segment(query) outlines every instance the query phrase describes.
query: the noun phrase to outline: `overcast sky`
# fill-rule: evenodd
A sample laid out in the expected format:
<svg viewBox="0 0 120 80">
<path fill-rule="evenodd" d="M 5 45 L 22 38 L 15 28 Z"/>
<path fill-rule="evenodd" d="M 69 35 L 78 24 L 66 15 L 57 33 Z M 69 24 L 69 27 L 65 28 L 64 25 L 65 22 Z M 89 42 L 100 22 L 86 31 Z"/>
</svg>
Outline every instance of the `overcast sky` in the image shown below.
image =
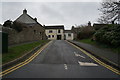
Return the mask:
<svg viewBox="0 0 120 80">
<path fill-rule="evenodd" d="M 32 2 L 34 1 L 30 2 L 4 2 L 0 3 L 0 7 L 3 9 L 0 9 L 0 15 L 1 17 L 2 15 L 2 19 L 1 21 L 0 19 L 0 24 L 3 24 L 3 22 L 9 19 L 11 19 L 13 21 L 17 18 L 23 13 L 23 9 L 25 9 L 26 8 L 29 15 L 34 18 L 36 17 L 39 23 L 47 25 L 48 24 L 63 24 L 65 25 L 65 29 L 71 29 L 71 26 L 76 24 L 77 25 L 83 24 L 87 24 L 89 20 L 90 21 L 93 23 L 98 21 L 97 20 L 99 17 L 100 11 L 99 13 L 98 8 L 100 8 L 100 2 L 90 2 L 90 0 L 86 1 L 88 2 Z M 3 14 L 1 15 L 1 12 Z M 1 5 L 2 3 L 2 7 Z"/>
</svg>

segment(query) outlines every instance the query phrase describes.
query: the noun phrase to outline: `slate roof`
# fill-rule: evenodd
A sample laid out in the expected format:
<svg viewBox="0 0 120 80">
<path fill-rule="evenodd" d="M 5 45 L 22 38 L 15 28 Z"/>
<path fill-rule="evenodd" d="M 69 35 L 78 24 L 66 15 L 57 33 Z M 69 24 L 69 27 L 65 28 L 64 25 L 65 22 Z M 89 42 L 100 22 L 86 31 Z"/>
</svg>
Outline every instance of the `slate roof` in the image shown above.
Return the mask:
<svg viewBox="0 0 120 80">
<path fill-rule="evenodd" d="M 64 25 L 53 25 L 51 26 L 45 26 L 45 29 L 64 29 Z"/>
<path fill-rule="evenodd" d="M 29 15 L 28 16 L 27 12 L 25 13 L 23 9 L 23 14 L 18 17 L 18 18 L 14 21 L 23 23 L 28 24 L 40 24 L 38 25 L 43 26 L 41 24 L 36 21 L 38 20 L 36 20 Z"/>
<path fill-rule="evenodd" d="M 37 23 L 32 17 L 27 14 L 23 14 L 14 21 L 25 23 Z"/>
</svg>

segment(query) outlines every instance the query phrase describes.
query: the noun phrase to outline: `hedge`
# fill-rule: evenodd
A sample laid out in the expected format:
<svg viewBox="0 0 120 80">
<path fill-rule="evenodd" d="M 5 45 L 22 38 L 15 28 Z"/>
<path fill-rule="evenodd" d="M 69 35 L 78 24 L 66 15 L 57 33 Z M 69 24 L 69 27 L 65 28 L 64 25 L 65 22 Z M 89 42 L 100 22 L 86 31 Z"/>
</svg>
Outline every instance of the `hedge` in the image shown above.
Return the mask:
<svg viewBox="0 0 120 80">
<path fill-rule="evenodd" d="M 110 45 L 117 47 L 120 46 L 120 25 L 116 24 L 114 25 L 110 25 L 110 24 L 106 26 L 97 31 L 96 32 L 94 35 L 95 36 L 95 40 L 98 42 L 100 42 Z"/>
</svg>

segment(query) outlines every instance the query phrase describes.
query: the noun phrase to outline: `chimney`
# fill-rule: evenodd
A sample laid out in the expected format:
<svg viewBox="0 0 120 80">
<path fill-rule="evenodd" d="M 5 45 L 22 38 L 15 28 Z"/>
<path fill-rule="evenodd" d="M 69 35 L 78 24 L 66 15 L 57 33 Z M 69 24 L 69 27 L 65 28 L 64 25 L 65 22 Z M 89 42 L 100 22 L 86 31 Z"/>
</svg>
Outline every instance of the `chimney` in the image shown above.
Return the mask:
<svg viewBox="0 0 120 80">
<path fill-rule="evenodd" d="M 74 26 L 72 26 L 72 29 L 74 29 Z"/>
<path fill-rule="evenodd" d="M 35 21 L 37 21 L 37 18 L 34 18 Z"/>
<path fill-rule="evenodd" d="M 91 26 L 91 22 L 89 20 L 88 25 L 89 26 Z"/>
<path fill-rule="evenodd" d="M 25 8 L 23 11 L 23 14 L 27 14 L 27 10 Z"/>
</svg>

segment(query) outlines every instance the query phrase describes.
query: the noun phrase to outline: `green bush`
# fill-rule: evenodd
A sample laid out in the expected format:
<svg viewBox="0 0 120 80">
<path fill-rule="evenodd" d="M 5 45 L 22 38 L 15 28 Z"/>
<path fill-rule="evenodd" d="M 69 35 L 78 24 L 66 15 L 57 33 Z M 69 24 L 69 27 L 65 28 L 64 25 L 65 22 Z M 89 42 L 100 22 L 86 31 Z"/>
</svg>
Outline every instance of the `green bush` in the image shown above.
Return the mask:
<svg viewBox="0 0 120 80">
<path fill-rule="evenodd" d="M 26 25 L 24 23 L 18 22 L 14 21 L 16 22 L 13 22 L 12 27 L 14 29 L 18 32 L 20 32 L 24 29 L 22 28 L 26 28 Z"/>
<path fill-rule="evenodd" d="M 80 39 L 87 39 L 92 37 L 95 32 L 93 28 L 92 27 L 84 26 L 86 27 L 82 27 L 80 32 L 77 34 L 77 38 Z"/>
<path fill-rule="evenodd" d="M 96 41 L 104 43 L 109 45 L 116 46 L 114 47 L 120 46 L 120 25 L 116 25 L 118 24 L 114 25 L 109 25 L 105 27 L 104 27 L 99 30 L 94 34 Z"/>
<path fill-rule="evenodd" d="M 6 27 L 12 28 L 12 21 L 10 20 L 8 20 L 4 22 L 3 26 Z"/>
</svg>

